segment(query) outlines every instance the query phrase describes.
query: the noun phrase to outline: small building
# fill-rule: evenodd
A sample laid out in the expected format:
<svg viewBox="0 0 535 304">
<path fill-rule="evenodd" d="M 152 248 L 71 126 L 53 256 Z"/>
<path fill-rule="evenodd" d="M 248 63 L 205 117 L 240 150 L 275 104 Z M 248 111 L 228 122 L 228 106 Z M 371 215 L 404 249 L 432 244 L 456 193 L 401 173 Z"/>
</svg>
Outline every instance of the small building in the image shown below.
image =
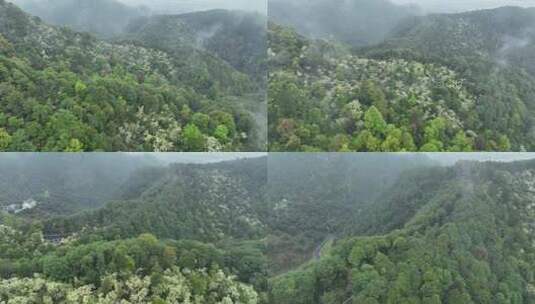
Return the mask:
<svg viewBox="0 0 535 304">
<path fill-rule="evenodd" d="M 47 234 L 43 236 L 44 240 L 55 245 L 61 245 L 64 241 L 64 235 L 58 234 Z"/>
</svg>

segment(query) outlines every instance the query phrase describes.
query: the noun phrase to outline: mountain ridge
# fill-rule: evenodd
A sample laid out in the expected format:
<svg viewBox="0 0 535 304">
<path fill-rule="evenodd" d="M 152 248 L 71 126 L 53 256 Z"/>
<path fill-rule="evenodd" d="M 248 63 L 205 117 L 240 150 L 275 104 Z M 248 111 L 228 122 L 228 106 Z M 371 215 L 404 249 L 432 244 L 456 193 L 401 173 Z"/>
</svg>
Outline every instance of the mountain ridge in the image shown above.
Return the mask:
<svg viewBox="0 0 535 304">
<path fill-rule="evenodd" d="M 273 279 L 271 293 L 273 303 L 341 303 L 345 301 L 373 303 L 401 303 L 409 301 L 417 303 L 483 303 L 516 301 L 529 304 L 533 299 L 533 280 L 528 269 L 533 263 L 533 236 L 531 231 L 533 207 L 533 187 L 535 180 L 535 162 L 531 160 L 507 164 L 466 162 L 428 174 L 438 178 L 439 187 L 416 187 L 410 190 L 401 185 L 392 189 L 399 194 L 406 191 L 415 195 L 424 188 L 426 196 L 420 198 L 423 203 L 416 207 L 416 212 L 404 219 L 400 226 L 366 235 L 359 235 L 338 239 L 328 254 L 314 262 L 284 276 Z M 400 209 L 391 210 L 392 214 L 410 205 L 402 204 L 392 204 Z M 301 287 L 293 290 L 286 288 L 294 284 Z M 377 223 L 392 224 L 387 218 Z M 422 175 L 420 179 L 429 179 L 429 175 Z M 403 195 L 396 199 L 402 201 Z"/>
<path fill-rule="evenodd" d="M 169 53 L 163 50 L 126 42 L 116 43 L 100 40 L 88 33 L 78 33 L 68 29 L 49 26 L 5 1 L 1 1 L 0 8 L 1 62 L 2 98 L 6 101 L 0 109 L 0 132 L 5 139 L 0 149 L 12 151 L 92 151 L 96 150 L 117 151 L 204 151 L 249 150 L 263 145 L 258 141 L 257 126 L 251 108 L 257 108 L 257 91 L 252 80 L 218 57 L 187 44 L 182 45 L 189 57 L 180 57 L 178 53 Z"/>
<path fill-rule="evenodd" d="M 274 151 L 357 151 L 361 152 L 388 151 L 454 152 L 471 151 L 529 151 L 534 141 L 532 113 L 534 109 L 535 83 L 534 73 L 535 61 L 533 57 L 535 14 L 533 9 L 508 7 L 455 14 L 437 14 L 407 18 L 381 43 L 360 47 L 349 47 L 336 41 L 314 40 L 297 34 L 293 29 L 272 24 L 270 28 L 270 118 L 270 149 Z M 308 113 L 296 113 L 304 107 L 308 108 Z"/>
</svg>

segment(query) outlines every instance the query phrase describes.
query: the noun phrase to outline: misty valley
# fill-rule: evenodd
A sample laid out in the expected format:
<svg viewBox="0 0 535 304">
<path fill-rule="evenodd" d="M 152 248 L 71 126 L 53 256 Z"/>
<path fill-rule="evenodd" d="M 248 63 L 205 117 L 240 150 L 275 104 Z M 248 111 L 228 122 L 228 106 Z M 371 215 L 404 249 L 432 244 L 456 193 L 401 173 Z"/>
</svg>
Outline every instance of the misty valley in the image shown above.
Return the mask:
<svg viewBox="0 0 535 304">
<path fill-rule="evenodd" d="M 434 1 L 437 6 L 467 6 L 466 10 L 454 13 L 450 10 L 427 13 L 422 8 L 433 1 L 365 0 L 343 1 L 311 0 L 270 0 L 268 40 L 269 88 L 269 151 L 357 151 L 361 152 L 390 151 L 458 152 L 467 151 L 530 151 L 534 149 L 535 85 L 535 51 L 535 9 L 508 6 L 531 2 L 509 1 L 482 1 Z M 418 2 L 422 5 L 401 5 L 396 2 Z M 492 3 L 495 7 L 482 10 Z"/>
<path fill-rule="evenodd" d="M 156 14 L 112 0 L 84 1 L 75 0 L 35 1 L 15 0 L 15 4 L 5 0 L 0 0 L 0 151 L 262 151 L 266 150 L 267 119 L 265 95 L 266 71 L 266 17 L 259 12 L 217 9 L 176 14 Z M 24 12 L 17 4 L 29 10 Z"/>
<path fill-rule="evenodd" d="M 185 154 L 91 154 L 5 154 L 0 157 L 0 177 L 0 303 L 232 303 L 299 304 L 382 303 L 535 303 L 535 235 L 533 219 L 535 215 L 535 162 L 532 155 L 521 156 L 492 154 L 462 154 L 455 156 L 420 154 L 312 154 L 226 155 L 221 159 L 206 153 L 194 162 Z"/>
</svg>

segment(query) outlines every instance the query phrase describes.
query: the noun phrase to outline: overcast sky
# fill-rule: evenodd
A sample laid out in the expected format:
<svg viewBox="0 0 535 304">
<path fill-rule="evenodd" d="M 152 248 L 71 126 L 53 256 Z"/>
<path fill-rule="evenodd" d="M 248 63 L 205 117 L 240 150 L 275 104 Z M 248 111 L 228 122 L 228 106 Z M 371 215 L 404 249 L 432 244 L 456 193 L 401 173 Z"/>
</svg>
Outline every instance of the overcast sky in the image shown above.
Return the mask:
<svg viewBox="0 0 535 304">
<path fill-rule="evenodd" d="M 267 0 L 117 0 L 129 5 L 138 6 L 143 5 L 148 7 L 158 13 L 166 12 L 169 13 L 180 13 L 194 11 L 213 9 L 230 9 L 239 10 L 256 11 L 266 15 L 267 13 Z"/>
<path fill-rule="evenodd" d="M 399 4 L 417 4 L 426 12 L 459 12 L 480 9 L 497 8 L 495 7 L 509 6 L 535 7 L 535 0 L 390 0 L 393 2 Z"/>
</svg>

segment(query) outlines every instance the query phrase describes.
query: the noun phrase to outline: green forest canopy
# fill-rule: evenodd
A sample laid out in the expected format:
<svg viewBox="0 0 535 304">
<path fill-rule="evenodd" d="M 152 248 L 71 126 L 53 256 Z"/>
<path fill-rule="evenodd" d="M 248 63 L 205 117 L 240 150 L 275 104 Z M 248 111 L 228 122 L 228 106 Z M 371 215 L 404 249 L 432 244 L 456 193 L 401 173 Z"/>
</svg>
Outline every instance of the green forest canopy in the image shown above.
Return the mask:
<svg viewBox="0 0 535 304">
<path fill-rule="evenodd" d="M 198 46 L 195 32 L 181 19 L 168 16 L 169 22 L 152 21 L 153 27 L 145 27 L 144 31 L 132 32 L 111 42 L 98 39 L 91 35 L 45 24 L 38 18 L 29 16 L 12 4 L 2 0 L 0 4 L 0 97 L 3 101 L 0 110 L 0 150 L 11 151 L 216 151 L 262 150 L 262 143 L 258 139 L 258 127 L 254 115 L 263 102 L 260 76 L 255 79 L 237 70 L 217 54 Z M 164 37 L 163 33 L 180 39 L 166 40 L 173 45 L 162 44 L 153 37 Z M 222 52 L 230 45 L 219 45 L 214 41 L 213 49 Z M 221 19 L 232 18 L 232 13 L 219 14 Z M 236 32 L 240 24 L 226 30 Z M 250 30 L 262 32 L 263 28 L 258 26 Z M 237 35 L 239 40 L 250 36 Z"/>
<path fill-rule="evenodd" d="M 534 295 L 532 291 L 534 258 L 532 221 L 535 169 L 533 160 L 504 163 L 468 161 L 445 167 L 423 155 L 399 154 L 317 154 L 297 155 L 291 153 L 210 164 L 185 164 L 161 165 L 148 158 L 142 169 L 130 170 L 112 201 L 104 204 L 82 203 L 75 209 L 40 217 L 39 212 L 53 206 L 53 202 L 39 201 L 40 208 L 0 214 L 0 299 L 27 298 L 52 299 L 72 303 L 84 295 L 93 302 L 121 298 L 134 303 L 137 296 L 143 303 L 195 300 L 206 303 L 363 303 L 532 303 Z M 91 176 L 98 180 L 99 163 L 106 164 L 105 157 L 94 159 L 96 173 L 85 174 L 93 187 L 105 189 L 106 185 L 91 182 Z M 24 170 L 38 172 L 39 161 L 29 160 Z M 4 180 L 0 185 L 6 190 L 22 181 Z M 50 178 L 51 196 L 59 189 Z M 23 170 L 6 162 L 15 172 Z M 85 173 L 70 170 L 73 177 Z M 121 167 L 130 167 L 125 157 Z M 64 183 L 60 174 L 55 182 Z M 71 189 L 78 191 L 74 182 Z"/>
<path fill-rule="evenodd" d="M 535 12 L 531 9 L 506 7 L 497 9 L 456 14 L 442 14 L 407 18 L 380 44 L 355 49 L 339 41 L 312 40 L 299 35 L 291 28 L 271 23 L 269 31 L 269 63 L 270 67 L 269 90 L 269 133 L 270 151 L 458 151 L 519 151 L 532 149 L 534 79 L 532 54 L 533 42 L 529 29 L 535 24 Z"/>
</svg>

